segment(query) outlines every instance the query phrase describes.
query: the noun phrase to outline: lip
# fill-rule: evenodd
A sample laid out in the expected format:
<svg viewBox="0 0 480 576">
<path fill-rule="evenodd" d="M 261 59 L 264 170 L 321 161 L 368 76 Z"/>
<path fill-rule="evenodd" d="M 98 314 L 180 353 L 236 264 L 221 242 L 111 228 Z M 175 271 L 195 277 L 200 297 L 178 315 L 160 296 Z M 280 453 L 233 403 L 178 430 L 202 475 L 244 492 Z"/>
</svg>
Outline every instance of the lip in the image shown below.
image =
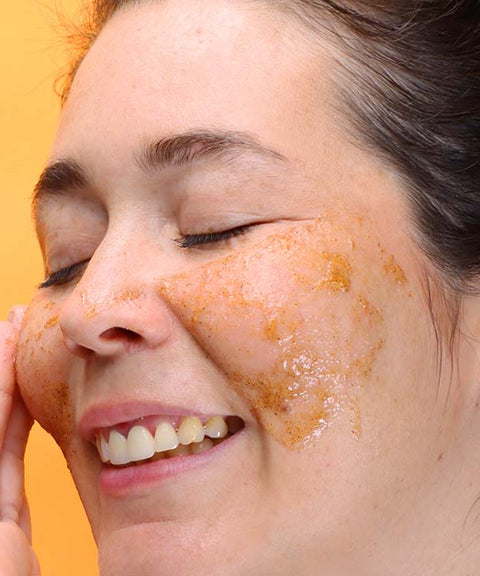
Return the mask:
<svg viewBox="0 0 480 576">
<path fill-rule="evenodd" d="M 151 416 L 158 416 L 168 418 L 172 418 L 186 416 L 196 416 L 204 419 L 214 415 L 222 415 L 222 412 L 211 413 L 201 412 L 197 410 L 155 402 L 141 401 L 124 401 L 113 403 L 98 404 L 89 408 L 83 413 L 78 422 L 78 429 L 80 436 L 91 443 L 95 443 L 95 435 L 97 430 L 116 426 L 127 422 L 131 422 Z"/>
<path fill-rule="evenodd" d="M 219 460 L 226 455 L 227 451 L 234 447 L 234 443 L 242 436 L 244 428 L 221 443 L 207 451 L 192 455 L 184 455 L 151 462 L 140 463 L 122 468 L 118 468 L 103 464 L 99 476 L 99 484 L 101 492 L 106 496 L 117 498 L 131 498 L 141 494 L 155 484 L 174 478 L 176 480 L 181 475 L 205 466 L 213 465 L 215 460 Z M 216 465 L 222 465 L 218 461 Z"/>
</svg>

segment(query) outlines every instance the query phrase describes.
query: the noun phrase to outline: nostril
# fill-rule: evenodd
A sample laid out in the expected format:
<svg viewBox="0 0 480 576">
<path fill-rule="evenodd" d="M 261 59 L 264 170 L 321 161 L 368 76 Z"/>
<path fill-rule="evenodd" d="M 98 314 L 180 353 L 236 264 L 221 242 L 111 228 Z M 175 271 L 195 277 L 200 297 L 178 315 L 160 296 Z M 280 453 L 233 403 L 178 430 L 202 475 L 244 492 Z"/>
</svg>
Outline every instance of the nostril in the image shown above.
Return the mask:
<svg viewBox="0 0 480 576">
<path fill-rule="evenodd" d="M 65 337 L 64 339 L 64 343 L 66 347 L 70 352 L 79 357 L 84 358 L 88 358 L 93 351 L 89 348 L 78 344 L 69 338 Z"/>
<path fill-rule="evenodd" d="M 135 342 L 141 339 L 141 337 L 138 333 L 131 330 L 119 327 L 115 327 L 107 330 L 101 334 L 101 338 L 108 340 L 127 340 L 131 342 Z"/>
</svg>

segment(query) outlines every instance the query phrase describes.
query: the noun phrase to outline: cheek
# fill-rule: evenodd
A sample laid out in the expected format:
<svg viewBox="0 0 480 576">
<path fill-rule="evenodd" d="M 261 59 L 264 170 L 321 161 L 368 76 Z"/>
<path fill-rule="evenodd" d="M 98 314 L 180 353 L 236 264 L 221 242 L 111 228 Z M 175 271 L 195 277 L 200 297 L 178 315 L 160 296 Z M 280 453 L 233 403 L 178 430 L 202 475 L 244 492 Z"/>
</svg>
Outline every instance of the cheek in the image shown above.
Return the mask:
<svg viewBox="0 0 480 576">
<path fill-rule="evenodd" d="M 45 430 L 53 436 L 61 448 L 65 451 L 71 442 L 73 427 L 73 414 L 69 390 L 66 377 L 67 372 L 68 352 L 65 347 L 58 324 L 58 312 L 55 304 L 39 293 L 35 297 L 30 305 L 25 317 L 19 341 L 16 365 L 17 379 L 21 394 L 29 411 Z"/>
<path fill-rule="evenodd" d="M 223 370 L 232 386 L 249 404 L 264 428 L 284 445 L 291 448 L 311 443 L 340 414 L 349 414 L 354 432 L 359 432 L 358 396 L 365 383 L 371 379 L 376 357 L 385 344 L 385 329 L 380 297 L 376 300 L 379 282 L 376 272 L 386 281 L 378 243 L 373 251 L 368 247 L 372 242 L 342 231 L 327 230 L 319 223 L 291 227 L 286 233 L 269 237 L 262 245 L 209 264 L 195 271 L 169 278 L 159 287 L 160 293 L 171 302 L 179 316 L 209 355 Z"/>
</svg>

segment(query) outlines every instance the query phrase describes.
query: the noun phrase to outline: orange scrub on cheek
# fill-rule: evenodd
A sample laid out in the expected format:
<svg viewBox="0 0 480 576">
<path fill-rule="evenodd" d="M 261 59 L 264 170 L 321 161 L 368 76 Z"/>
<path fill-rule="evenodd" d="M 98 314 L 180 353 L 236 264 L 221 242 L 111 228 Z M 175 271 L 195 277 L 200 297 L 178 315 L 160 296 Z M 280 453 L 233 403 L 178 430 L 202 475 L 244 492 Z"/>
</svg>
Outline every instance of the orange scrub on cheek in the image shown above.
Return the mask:
<svg viewBox="0 0 480 576">
<path fill-rule="evenodd" d="M 223 371 L 229 382 L 248 403 L 264 429 L 287 447 L 292 448 L 311 443 L 340 413 L 351 410 L 353 430 L 358 428 L 358 392 L 371 376 L 376 355 L 384 344 L 383 317 L 375 302 L 370 300 L 368 285 L 360 278 L 359 266 L 367 267 L 369 278 L 375 278 L 374 266 L 381 272 L 382 262 L 377 248 L 375 254 L 361 253 L 362 240 L 353 239 L 346 231 L 316 221 L 293 226 L 284 232 L 270 236 L 261 243 L 190 271 L 163 279 L 159 287 L 160 294 L 169 301 L 182 321 L 208 355 Z"/>
<path fill-rule="evenodd" d="M 57 305 L 42 292 L 38 292 L 30 305 L 25 317 L 20 338 L 16 363 L 17 378 L 22 396 L 29 410 L 39 422 L 54 438 L 64 452 L 70 447 L 74 424 L 73 412 L 69 387 L 66 380 L 69 372 L 69 364 L 71 357 L 64 344 L 58 321 L 59 319 Z"/>
<path fill-rule="evenodd" d="M 264 429 L 286 446 L 292 448 L 308 444 L 341 414 L 350 414 L 353 432 L 359 430 L 358 398 L 361 388 L 371 379 L 376 357 L 384 344 L 385 330 L 378 287 L 387 280 L 384 251 L 358 224 L 345 228 L 318 221 L 293 225 L 283 232 L 271 235 L 249 247 L 179 274 L 163 278 L 158 285 L 159 296 L 165 299 L 208 357 L 223 371 L 229 384 L 245 400 Z M 70 446 L 74 423 L 74 416 L 68 383 L 72 366 L 72 356 L 65 346 L 58 321 L 61 302 L 50 301 L 46 292 L 39 291 L 30 305 L 21 335 L 17 360 L 17 375 L 22 394 L 29 409 L 42 426 L 52 434 L 65 453 Z"/>
</svg>

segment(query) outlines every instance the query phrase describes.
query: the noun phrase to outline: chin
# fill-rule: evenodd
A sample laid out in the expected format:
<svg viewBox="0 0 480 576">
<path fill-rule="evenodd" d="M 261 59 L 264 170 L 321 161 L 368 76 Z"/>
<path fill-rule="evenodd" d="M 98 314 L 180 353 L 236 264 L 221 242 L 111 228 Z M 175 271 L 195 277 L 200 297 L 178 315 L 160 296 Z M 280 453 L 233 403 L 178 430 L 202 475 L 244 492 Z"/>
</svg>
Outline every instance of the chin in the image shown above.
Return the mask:
<svg viewBox="0 0 480 576">
<path fill-rule="evenodd" d="M 178 526 L 162 523 L 136 526 L 117 531 L 101 538 L 99 542 L 99 564 L 100 576 L 190 576 L 194 574 L 198 576 L 248 576 L 257 575 L 256 571 L 248 569 L 243 565 L 246 554 L 239 549 L 232 551 L 230 543 L 220 541 L 217 533 L 214 539 L 203 538 L 198 527 L 183 527 L 183 533 L 171 545 L 172 539 L 165 536 L 165 532 L 178 531 Z"/>
</svg>

